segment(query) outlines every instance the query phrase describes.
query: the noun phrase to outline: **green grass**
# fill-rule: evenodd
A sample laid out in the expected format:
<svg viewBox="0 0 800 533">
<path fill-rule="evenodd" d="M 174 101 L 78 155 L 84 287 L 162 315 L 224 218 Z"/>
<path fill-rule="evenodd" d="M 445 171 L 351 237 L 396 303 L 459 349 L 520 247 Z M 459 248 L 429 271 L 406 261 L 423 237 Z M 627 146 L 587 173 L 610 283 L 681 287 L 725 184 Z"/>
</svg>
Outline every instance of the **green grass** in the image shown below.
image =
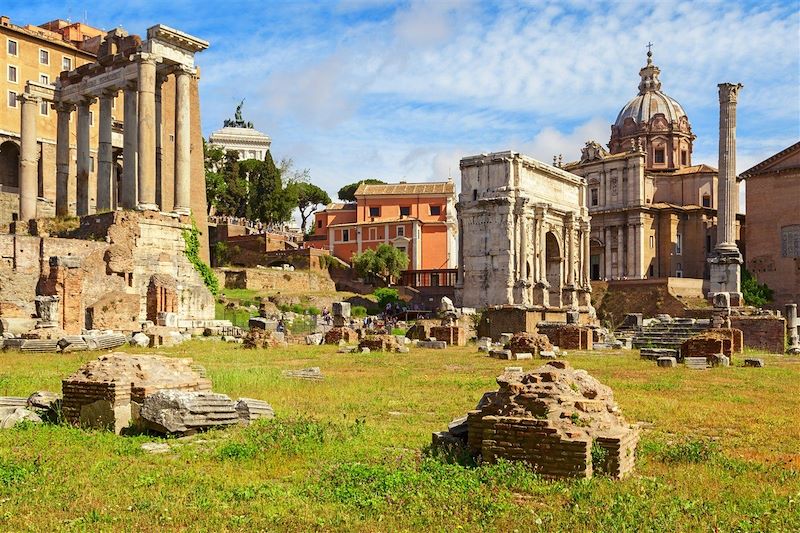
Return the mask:
<svg viewBox="0 0 800 533">
<path fill-rule="evenodd" d="M 631 352 L 609 355 L 570 353 L 570 361 L 612 387 L 626 419 L 646 423 L 633 476 L 621 481 L 599 478 L 577 482 L 541 480 L 519 463 L 464 467 L 429 453 L 430 432 L 444 429 L 448 421 L 474 407 L 483 392 L 496 389 L 495 378 L 508 363 L 480 356 L 473 348 L 454 348 L 443 351 L 412 350 L 411 354 L 337 354 L 335 347 L 294 346 L 266 351 L 245 350 L 236 345 L 195 341 L 162 352 L 177 356 L 189 356 L 205 366 L 217 392 L 266 399 L 275 409 L 277 419 L 223 431 L 211 431 L 190 442 L 162 439 L 174 446 L 169 454 L 152 455 L 142 452 L 141 443 L 162 440 L 148 436 L 127 437 L 60 426 L 30 426 L 0 431 L 0 531 L 252 531 L 724 531 L 797 531 L 800 527 L 800 424 L 800 365 L 796 360 L 767 356 L 764 370 L 733 367 L 701 371 L 660 369 Z M 36 355 L 0 353 L 0 395 L 26 395 L 37 389 L 60 390 L 60 380 L 94 356 L 90 354 Z M 320 366 L 326 378 L 322 383 L 283 378 L 281 370 Z"/>
</svg>

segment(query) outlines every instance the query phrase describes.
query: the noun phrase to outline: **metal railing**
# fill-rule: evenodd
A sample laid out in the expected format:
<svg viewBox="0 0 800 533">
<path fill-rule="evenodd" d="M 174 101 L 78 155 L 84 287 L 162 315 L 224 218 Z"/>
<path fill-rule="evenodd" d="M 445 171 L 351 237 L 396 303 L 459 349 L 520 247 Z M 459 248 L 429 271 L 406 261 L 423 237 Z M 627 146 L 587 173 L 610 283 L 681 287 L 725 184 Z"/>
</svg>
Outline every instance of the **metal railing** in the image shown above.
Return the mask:
<svg viewBox="0 0 800 533">
<path fill-rule="evenodd" d="M 454 287 L 458 280 L 458 269 L 428 269 L 426 270 L 407 270 L 402 272 L 400 278 L 399 285 L 414 287 Z"/>
</svg>

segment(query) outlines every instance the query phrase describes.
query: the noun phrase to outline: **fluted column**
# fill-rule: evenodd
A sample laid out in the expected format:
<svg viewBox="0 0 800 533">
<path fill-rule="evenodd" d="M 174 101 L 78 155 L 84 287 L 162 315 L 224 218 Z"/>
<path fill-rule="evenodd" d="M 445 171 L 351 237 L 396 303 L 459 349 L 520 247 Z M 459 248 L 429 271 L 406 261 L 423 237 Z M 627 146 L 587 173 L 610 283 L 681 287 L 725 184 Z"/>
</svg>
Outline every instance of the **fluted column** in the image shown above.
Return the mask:
<svg viewBox="0 0 800 533">
<path fill-rule="evenodd" d="M 137 127 L 138 139 L 138 201 L 137 210 L 158 210 L 156 199 L 156 106 L 155 98 L 156 78 L 156 61 L 154 55 L 143 53 L 138 56 L 138 123 Z"/>
<path fill-rule="evenodd" d="M 129 83 L 124 90 L 123 161 L 123 174 L 120 189 L 120 205 L 126 209 L 134 209 L 137 205 L 137 192 L 138 184 L 137 177 L 138 173 L 137 162 L 138 128 L 138 97 L 137 86 L 133 83 Z"/>
<path fill-rule="evenodd" d="M 604 277 L 610 280 L 612 277 L 612 271 L 611 273 L 612 265 L 611 238 L 611 227 L 608 226 L 604 228 L 604 242 L 605 246 L 604 259 Z"/>
<path fill-rule="evenodd" d="M 644 243 L 644 226 L 641 222 L 635 225 L 635 274 L 637 278 L 643 278 L 644 276 L 643 268 L 644 250 L 643 241 Z"/>
<path fill-rule="evenodd" d="M 718 85 L 719 89 L 720 114 L 719 125 L 719 165 L 718 188 L 717 241 L 716 249 L 722 251 L 738 251 L 735 239 L 735 216 L 736 202 L 733 196 L 737 192 L 736 181 L 736 105 L 741 84 L 722 83 Z"/>
<path fill-rule="evenodd" d="M 186 68 L 181 68 L 176 71 L 175 129 L 174 198 L 174 212 L 181 214 L 190 214 L 191 197 L 190 176 L 191 159 L 190 106 L 190 89 L 193 70 Z"/>
<path fill-rule="evenodd" d="M 75 107 L 74 105 L 66 103 L 57 103 L 53 106 L 57 114 L 56 166 L 56 216 L 67 216 L 69 213 L 69 195 L 68 191 L 69 185 L 70 151 L 70 116 Z"/>
<path fill-rule="evenodd" d="M 543 283 L 547 283 L 546 256 L 546 230 L 544 222 L 545 212 L 546 212 L 543 208 L 537 216 L 539 233 L 538 238 L 539 244 L 537 248 L 539 252 L 539 276 L 538 282 Z"/>
<path fill-rule="evenodd" d="M 21 102 L 21 127 L 20 132 L 21 144 L 20 148 L 19 193 L 19 218 L 23 223 L 36 218 L 36 205 L 38 193 L 38 164 L 39 152 L 37 144 L 36 119 L 40 102 L 39 98 L 23 93 L 16 98 Z"/>
<path fill-rule="evenodd" d="M 98 163 L 97 170 L 97 211 L 104 211 L 112 209 L 112 190 L 113 163 L 112 150 L 112 103 L 117 91 L 103 93 L 100 98 Z"/>
<path fill-rule="evenodd" d="M 90 148 L 90 106 L 94 100 L 93 98 L 86 98 L 77 105 L 77 215 L 82 216 L 90 214 L 90 209 L 94 199 L 90 182 L 91 161 Z"/>
</svg>

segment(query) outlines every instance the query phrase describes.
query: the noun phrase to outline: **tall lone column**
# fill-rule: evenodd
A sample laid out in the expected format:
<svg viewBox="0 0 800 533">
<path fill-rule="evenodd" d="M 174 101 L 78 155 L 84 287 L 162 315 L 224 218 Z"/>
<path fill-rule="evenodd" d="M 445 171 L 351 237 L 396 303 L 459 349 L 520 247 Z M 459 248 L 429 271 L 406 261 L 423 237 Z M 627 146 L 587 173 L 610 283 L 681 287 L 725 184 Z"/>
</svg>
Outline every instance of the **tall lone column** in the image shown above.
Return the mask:
<svg viewBox="0 0 800 533">
<path fill-rule="evenodd" d="M 137 205 L 137 192 L 138 184 L 137 177 L 138 173 L 137 162 L 138 128 L 138 95 L 136 86 L 132 81 L 124 88 L 124 115 L 123 138 L 123 173 L 120 190 L 120 204 L 125 209 L 134 209 Z"/>
<path fill-rule="evenodd" d="M 156 76 L 155 93 L 155 158 L 156 162 L 155 171 L 155 201 L 159 210 L 164 210 L 166 205 L 163 188 L 163 181 L 164 177 L 163 172 L 163 148 L 162 144 L 163 130 L 162 86 L 166 80 L 165 76 L 157 72 Z"/>
<path fill-rule="evenodd" d="M 138 201 L 137 210 L 159 210 L 156 201 L 156 106 L 155 97 L 156 75 L 156 64 L 155 57 L 150 54 L 142 53 L 138 59 L 138 164 Z"/>
<path fill-rule="evenodd" d="M 113 204 L 112 197 L 112 184 L 113 168 L 112 145 L 112 103 L 115 96 L 116 92 L 103 93 L 100 99 L 98 164 L 97 171 L 97 211 L 104 211 L 112 209 Z"/>
<path fill-rule="evenodd" d="M 719 131 L 719 170 L 718 185 L 717 250 L 729 250 L 738 252 L 735 240 L 735 209 L 737 203 L 733 197 L 736 193 L 736 107 L 738 96 L 738 91 L 742 88 L 741 84 L 722 83 L 718 85 L 719 89 L 720 112 Z"/>
<path fill-rule="evenodd" d="M 624 252 L 624 229 L 622 225 L 617 226 L 617 269 L 616 271 L 618 280 L 624 278 L 624 271 L 623 273 L 625 257 Z"/>
<path fill-rule="evenodd" d="M 22 94 L 17 97 L 21 104 L 21 130 L 20 135 L 21 139 L 20 162 L 20 186 L 19 215 L 20 221 L 27 223 L 30 219 L 36 218 L 36 206 L 38 191 L 38 162 L 39 152 L 37 144 L 36 121 L 40 98 L 26 94 Z"/>
<path fill-rule="evenodd" d="M 611 235 L 612 229 L 608 226 L 604 228 L 604 242 L 605 246 L 604 261 L 604 277 L 608 280 L 612 280 L 612 263 L 611 240 Z"/>
<path fill-rule="evenodd" d="M 90 154 L 90 106 L 93 101 L 90 97 L 81 101 L 77 106 L 77 216 L 83 216 L 89 214 L 91 202 L 90 179 L 89 180 L 91 163 Z"/>
<path fill-rule="evenodd" d="M 65 216 L 69 214 L 69 191 L 70 143 L 70 116 L 75 107 L 74 105 L 66 103 L 56 103 L 54 107 L 57 113 L 56 172 L 56 216 Z"/>
<path fill-rule="evenodd" d="M 567 261 L 566 284 L 574 289 L 575 281 L 575 221 L 574 217 L 571 216 L 567 221 L 566 225 L 567 237 Z"/>
<path fill-rule="evenodd" d="M 733 197 L 736 193 L 736 105 L 741 84 L 722 83 L 718 85 L 719 89 L 720 114 L 719 129 L 719 164 L 717 230 L 717 243 L 714 256 L 710 260 L 710 292 L 709 297 L 713 298 L 716 293 L 729 293 L 730 306 L 740 306 L 742 302 L 740 274 L 742 258 L 735 241 L 735 211 L 737 203 Z"/>
<path fill-rule="evenodd" d="M 193 70 L 184 67 L 176 71 L 176 89 L 175 112 L 176 119 L 175 130 L 174 193 L 174 211 L 180 214 L 189 215 L 191 202 L 190 174 L 191 162 L 190 151 L 191 147 L 190 118 L 190 89 Z"/>
</svg>

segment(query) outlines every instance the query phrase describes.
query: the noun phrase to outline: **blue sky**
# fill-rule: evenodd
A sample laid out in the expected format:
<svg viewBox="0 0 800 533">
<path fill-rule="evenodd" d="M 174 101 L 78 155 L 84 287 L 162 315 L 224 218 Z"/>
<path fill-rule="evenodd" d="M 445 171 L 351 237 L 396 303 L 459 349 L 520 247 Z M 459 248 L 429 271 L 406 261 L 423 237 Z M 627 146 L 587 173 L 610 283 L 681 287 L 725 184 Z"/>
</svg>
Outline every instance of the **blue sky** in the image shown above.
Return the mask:
<svg viewBox="0 0 800 533">
<path fill-rule="evenodd" d="M 292 157 L 297 167 L 310 169 L 312 179 L 333 194 L 341 185 L 370 176 L 390 180 L 426 181 L 456 177 L 461 156 L 512 148 L 547 162 L 560 152 L 566 161 L 575 159 L 587 139 L 608 143 L 610 125 L 623 105 L 635 95 L 648 40 L 653 42 L 654 62 L 660 67 L 663 90 L 684 105 L 696 136 L 693 160 L 717 166 L 718 115 L 717 82 L 743 82 L 738 113 L 738 171 L 743 170 L 800 139 L 800 1 L 600 2 L 591 0 L 510 2 L 418 1 L 391 3 L 363 0 L 339 2 L 264 2 L 260 1 L 194 2 L 186 0 L 105 2 L 5 0 L 0 10 L 17 24 L 38 23 L 61 17 L 107 29 L 119 26 L 142 35 L 150 24 L 165 23 L 210 41 L 211 48 L 199 55 L 203 135 L 220 127 L 245 97 L 244 118 L 272 137 L 274 158 Z"/>
</svg>

